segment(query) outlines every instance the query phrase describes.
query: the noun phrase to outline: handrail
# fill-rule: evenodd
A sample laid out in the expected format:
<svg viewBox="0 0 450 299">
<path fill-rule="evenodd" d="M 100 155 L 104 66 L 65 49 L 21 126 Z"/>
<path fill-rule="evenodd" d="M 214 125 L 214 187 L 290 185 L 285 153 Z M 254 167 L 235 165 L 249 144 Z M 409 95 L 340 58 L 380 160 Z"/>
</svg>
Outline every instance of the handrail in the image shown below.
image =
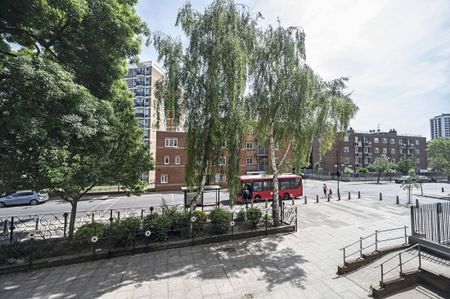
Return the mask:
<svg viewBox="0 0 450 299">
<path fill-rule="evenodd" d="M 418 243 L 414 245 L 403 250 L 397 254 L 386 260 L 382 263 L 374 267 L 374 268 L 378 268 L 379 267 L 383 264 L 391 260 L 397 256 L 398 255 L 411 250 L 412 249 L 418 247 L 420 247 L 420 243 Z"/>
<path fill-rule="evenodd" d="M 380 286 L 383 287 L 384 283 L 384 275 L 388 274 L 389 273 L 395 269 L 398 268 L 400 269 L 400 276 L 404 275 L 403 274 L 403 265 L 404 265 L 417 257 L 418 257 L 419 261 L 419 265 L 418 268 L 421 269 L 421 247 L 420 243 L 418 243 L 406 249 L 401 251 L 397 254 L 386 260 L 382 263 L 374 267 L 375 268 L 376 268 L 380 267 L 381 273 Z M 416 248 L 417 246 L 418 251 L 417 255 L 415 255 L 405 261 L 402 261 L 402 254 Z M 399 259 L 399 264 L 386 271 L 384 271 L 384 265 L 396 257 L 400 258 Z"/>
<path fill-rule="evenodd" d="M 338 250 L 343 251 L 343 261 L 345 266 L 346 258 L 347 258 L 359 252 L 360 258 L 364 257 L 363 256 L 363 251 L 375 245 L 375 251 L 378 251 L 378 244 L 382 242 L 396 240 L 404 238 L 405 240 L 405 244 L 407 244 L 407 230 L 408 226 L 401 227 L 381 230 L 375 230 L 375 232 L 369 235 L 362 237 L 358 240 Z M 404 230 L 404 235 L 397 237 L 385 239 L 378 239 L 379 234 L 387 232 L 396 231 L 398 230 Z M 346 249 L 359 243 L 359 249 L 349 254 L 346 254 Z M 374 242 L 366 246 L 363 246 L 363 241 L 369 238 L 373 237 L 375 235 Z"/>
</svg>

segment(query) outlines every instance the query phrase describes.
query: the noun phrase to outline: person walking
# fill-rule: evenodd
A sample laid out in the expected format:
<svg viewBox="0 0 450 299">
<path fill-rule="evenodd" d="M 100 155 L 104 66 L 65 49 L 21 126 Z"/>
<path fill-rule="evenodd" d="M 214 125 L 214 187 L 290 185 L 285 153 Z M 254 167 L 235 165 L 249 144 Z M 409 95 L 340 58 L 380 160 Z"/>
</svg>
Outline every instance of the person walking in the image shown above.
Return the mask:
<svg viewBox="0 0 450 299">
<path fill-rule="evenodd" d="M 326 183 L 323 183 L 323 190 L 324 196 L 326 199 L 327 193 L 327 187 Z"/>
</svg>

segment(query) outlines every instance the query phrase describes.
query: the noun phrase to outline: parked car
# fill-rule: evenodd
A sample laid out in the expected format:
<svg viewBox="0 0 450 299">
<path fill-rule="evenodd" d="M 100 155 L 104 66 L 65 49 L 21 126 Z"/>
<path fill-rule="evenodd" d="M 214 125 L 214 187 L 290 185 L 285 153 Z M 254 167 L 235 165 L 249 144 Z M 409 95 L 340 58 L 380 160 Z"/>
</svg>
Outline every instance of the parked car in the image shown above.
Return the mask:
<svg viewBox="0 0 450 299">
<path fill-rule="evenodd" d="M 427 183 L 436 182 L 436 180 L 432 178 L 425 176 L 421 176 L 423 175 L 419 176 L 420 182 L 423 183 Z"/>
<path fill-rule="evenodd" d="M 424 176 L 420 175 L 422 176 L 418 176 L 420 184 L 421 183 L 425 183 L 436 182 L 436 180 L 432 178 L 426 177 L 428 176 Z M 398 183 L 402 183 L 406 182 L 412 178 L 409 176 L 403 176 L 395 180 L 395 182 Z"/>
<path fill-rule="evenodd" d="M 402 176 L 399 178 L 395 179 L 395 183 L 400 183 L 398 184 L 404 183 L 410 180 L 411 179 L 410 176 Z"/>
<path fill-rule="evenodd" d="M 26 204 L 35 205 L 47 201 L 49 197 L 48 193 L 42 192 L 37 192 L 29 190 L 24 190 L 26 191 L 18 191 L 14 193 L 0 197 L 0 207 L 4 207 L 13 205 L 17 205 Z"/>
</svg>

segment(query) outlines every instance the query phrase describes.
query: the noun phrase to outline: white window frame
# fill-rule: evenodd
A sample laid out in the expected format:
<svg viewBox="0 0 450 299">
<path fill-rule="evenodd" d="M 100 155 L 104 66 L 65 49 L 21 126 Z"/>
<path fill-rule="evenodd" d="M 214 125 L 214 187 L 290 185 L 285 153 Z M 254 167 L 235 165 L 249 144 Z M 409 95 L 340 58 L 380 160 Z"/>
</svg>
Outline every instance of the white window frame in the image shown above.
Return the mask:
<svg viewBox="0 0 450 299">
<path fill-rule="evenodd" d="M 162 174 L 160 177 L 160 183 L 163 184 L 168 184 L 169 180 L 168 174 Z"/>
<path fill-rule="evenodd" d="M 221 173 L 216 173 L 215 176 L 215 182 L 218 183 L 226 182 L 226 175 Z"/>
<path fill-rule="evenodd" d="M 390 141 L 391 144 L 395 144 L 395 139 L 393 138 L 391 138 Z"/>
<path fill-rule="evenodd" d="M 395 148 L 391 148 L 391 154 L 395 154 L 396 153 Z"/>
<path fill-rule="evenodd" d="M 247 141 L 246 144 L 246 149 L 251 149 L 249 150 L 254 149 L 254 147 L 253 142 L 251 142 Z"/>
<path fill-rule="evenodd" d="M 415 141 L 415 145 L 420 145 L 420 143 L 419 139 L 416 139 Z"/>
<path fill-rule="evenodd" d="M 343 148 L 343 152 L 345 153 L 349 153 L 349 146 L 348 148 L 347 146 Z"/>
<path fill-rule="evenodd" d="M 163 161 L 164 165 L 170 165 L 170 156 L 164 156 L 164 157 Z"/>
<path fill-rule="evenodd" d="M 178 154 L 176 157 L 175 155 L 175 163 L 176 165 L 180 165 L 181 163 L 181 158 Z"/>
<path fill-rule="evenodd" d="M 379 138 L 374 138 L 374 143 L 379 143 Z"/>
<path fill-rule="evenodd" d="M 387 154 L 388 153 L 387 148 L 383 148 L 382 152 L 384 153 L 382 154 Z"/>
<path fill-rule="evenodd" d="M 218 165 L 222 166 L 226 165 L 226 157 L 224 156 L 218 159 Z"/>
<path fill-rule="evenodd" d="M 165 147 L 171 147 L 175 148 L 178 147 L 178 138 L 171 137 L 167 137 L 166 139 L 165 137 Z"/>
<path fill-rule="evenodd" d="M 253 165 L 253 158 L 251 157 L 246 157 L 246 165 Z M 250 160 L 250 164 L 249 162 Z"/>
<path fill-rule="evenodd" d="M 387 138 L 382 138 L 382 142 L 383 144 L 387 144 Z"/>
<path fill-rule="evenodd" d="M 375 147 L 374 149 L 374 153 L 379 154 L 379 152 L 380 152 L 378 147 Z"/>
<path fill-rule="evenodd" d="M 344 137 L 344 142 L 349 142 L 349 137 L 350 136 L 346 135 Z"/>
</svg>

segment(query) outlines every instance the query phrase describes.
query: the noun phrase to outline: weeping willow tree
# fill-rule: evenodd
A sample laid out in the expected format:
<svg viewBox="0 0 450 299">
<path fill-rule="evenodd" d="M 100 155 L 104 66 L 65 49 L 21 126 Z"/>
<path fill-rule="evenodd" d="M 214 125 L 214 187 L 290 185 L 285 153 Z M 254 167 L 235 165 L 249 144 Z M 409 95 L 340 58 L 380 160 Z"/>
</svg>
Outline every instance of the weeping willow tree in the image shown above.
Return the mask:
<svg viewBox="0 0 450 299">
<path fill-rule="evenodd" d="M 345 85 L 345 79 L 339 79 L 328 82 L 321 80 L 305 63 L 305 36 L 302 30 L 294 27 L 284 28 L 280 25 L 275 28 L 270 26 L 259 34 L 258 42 L 252 58 L 250 84 L 251 90 L 247 103 L 248 112 L 254 120 L 255 130 L 259 142 L 269 147 L 269 157 L 271 170 L 273 174 L 274 189 L 273 196 L 273 217 L 275 225 L 279 225 L 279 206 L 278 199 L 279 187 L 278 178 L 280 170 L 288 163 L 299 168 L 307 162 L 310 154 L 314 138 L 320 138 L 321 154 L 331 148 L 339 132 L 345 132 L 351 119 L 358 110 L 348 95 L 344 93 Z M 277 156 L 277 144 L 280 145 Z"/>
<path fill-rule="evenodd" d="M 154 37 L 154 44 L 159 54 L 159 59 L 166 71 L 164 80 L 158 83 L 156 95 L 157 99 L 157 111 L 163 110 L 176 124 L 180 123 L 181 114 L 185 116 L 184 124 L 187 136 L 187 151 L 186 182 L 189 187 L 197 187 L 197 193 L 192 202 L 191 208 L 195 208 L 197 199 L 203 190 L 208 172 L 219 164 L 219 158 L 224 154 L 222 146 L 225 142 L 228 155 L 227 172 L 230 200 L 235 195 L 238 187 L 239 163 L 239 152 L 241 144 L 241 135 L 244 124 L 244 91 L 246 87 L 250 58 L 256 39 L 256 20 L 245 6 L 237 5 L 233 0 L 215 0 L 202 13 L 194 10 L 189 2 L 180 9 L 176 22 L 186 36 L 187 45 L 185 49 L 179 38 L 173 38 L 158 32 Z"/>
</svg>

